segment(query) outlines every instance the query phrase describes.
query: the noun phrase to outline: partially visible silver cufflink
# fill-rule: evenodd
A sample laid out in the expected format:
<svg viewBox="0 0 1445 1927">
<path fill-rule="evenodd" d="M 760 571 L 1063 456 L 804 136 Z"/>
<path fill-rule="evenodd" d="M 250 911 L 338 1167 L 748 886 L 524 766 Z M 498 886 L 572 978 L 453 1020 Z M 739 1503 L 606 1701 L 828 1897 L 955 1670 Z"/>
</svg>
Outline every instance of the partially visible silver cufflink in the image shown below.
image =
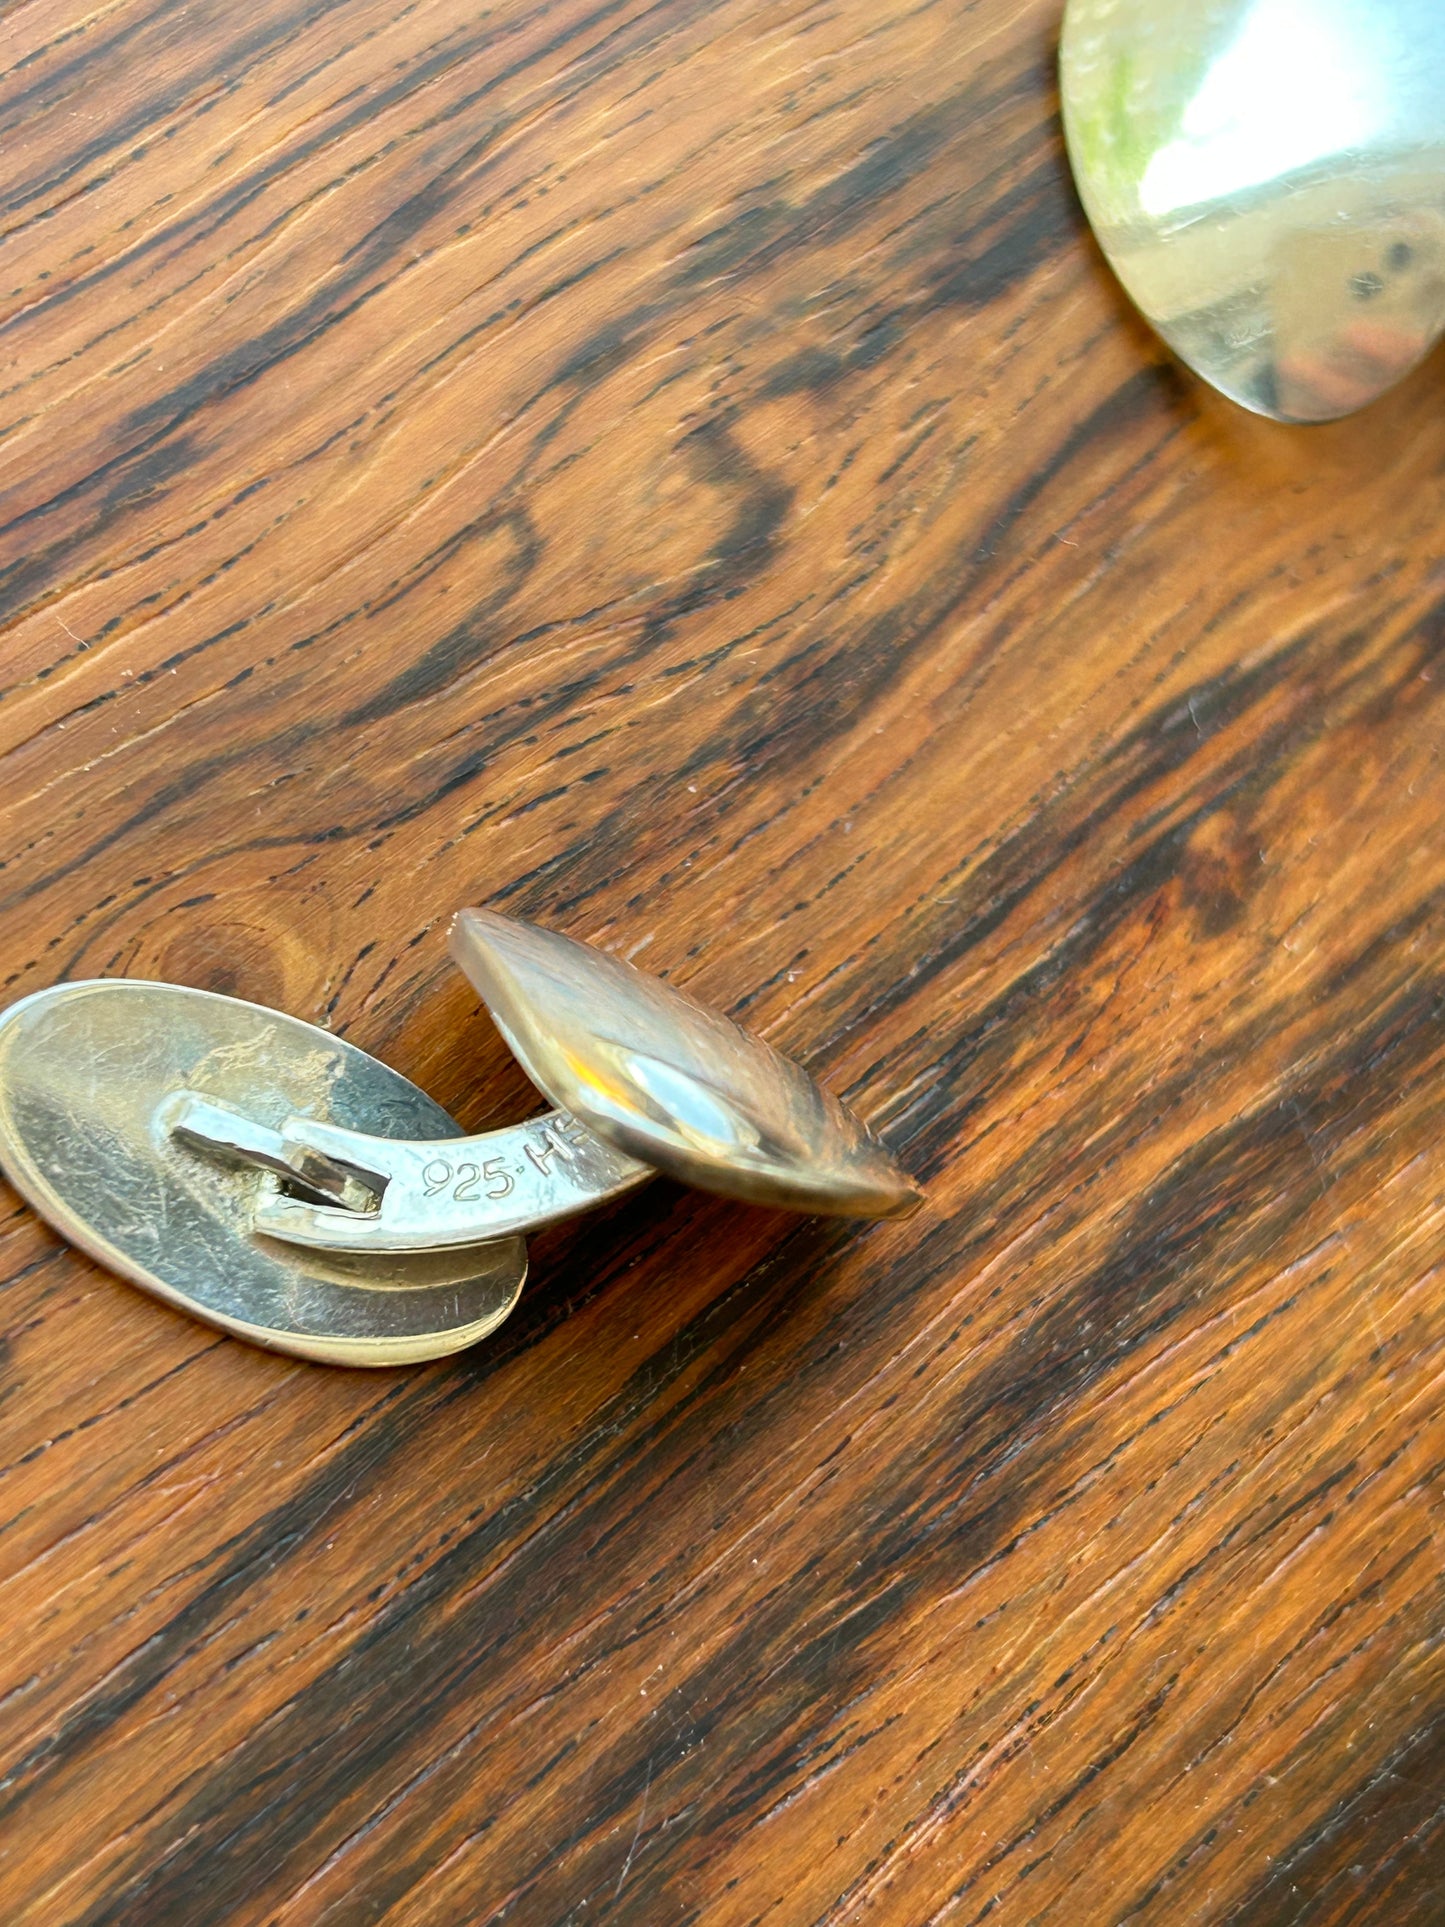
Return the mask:
<svg viewBox="0 0 1445 1927">
<path fill-rule="evenodd" d="M 568 938 L 487 911 L 462 910 L 451 928 L 451 955 L 482 995 L 504 1039 L 554 1110 L 514 1126 L 470 1137 L 417 1087 L 354 1045 L 274 1010 L 182 986 L 115 978 L 63 984 L 28 996 L 0 1015 L 0 1165 L 34 1210 L 99 1262 L 210 1324 L 275 1350 L 337 1365 L 395 1365 L 449 1354 L 482 1339 L 511 1312 L 527 1272 L 524 1234 L 625 1193 L 659 1172 L 723 1195 L 811 1213 L 867 1217 L 902 1215 L 919 1203 L 921 1191 L 859 1120 L 798 1066 L 734 1023 L 630 965 Z"/>
</svg>

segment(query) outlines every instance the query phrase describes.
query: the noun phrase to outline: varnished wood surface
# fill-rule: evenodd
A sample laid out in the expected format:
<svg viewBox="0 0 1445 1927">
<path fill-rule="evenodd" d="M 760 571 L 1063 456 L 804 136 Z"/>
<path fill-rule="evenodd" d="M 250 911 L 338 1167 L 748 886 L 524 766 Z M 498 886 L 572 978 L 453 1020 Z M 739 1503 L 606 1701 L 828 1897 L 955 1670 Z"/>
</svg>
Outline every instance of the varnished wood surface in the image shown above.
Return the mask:
<svg viewBox="0 0 1445 1927">
<path fill-rule="evenodd" d="M 9 1923 L 218 1927 L 1069 1923 L 1389 1924 L 1445 1920 L 1445 1341 L 1440 1093 L 1445 1060 L 1445 576 L 1441 362 L 1363 418 L 1323 432 L 1257 424 L 1199 391 L 1130 316 L 1081 225 L 1056 132 L 1052 0 L 505 0 L 489 9 L 436 0 L 29 0 L 4 11 L 0 260 L 0 939 L 7 996 L 75 975 L 136 973 L 226 990 L 337 1026 L 479 1125 L 523 1098 L 442 943 L 454 907 L 487 902 L 613 947 L 734 1010 L 845 1089 L 930 1187 L 931 1207 L 903 1225 L 824 1227 L 657 1187 L 533 1248 L 533 1282 L 498 1338 L 448 1365 L 369 1376 L 288 1363 L 214 1336 L 77 1259 L 6 1193 L 0 1309 L 0 1918 Z"/>
</svg>

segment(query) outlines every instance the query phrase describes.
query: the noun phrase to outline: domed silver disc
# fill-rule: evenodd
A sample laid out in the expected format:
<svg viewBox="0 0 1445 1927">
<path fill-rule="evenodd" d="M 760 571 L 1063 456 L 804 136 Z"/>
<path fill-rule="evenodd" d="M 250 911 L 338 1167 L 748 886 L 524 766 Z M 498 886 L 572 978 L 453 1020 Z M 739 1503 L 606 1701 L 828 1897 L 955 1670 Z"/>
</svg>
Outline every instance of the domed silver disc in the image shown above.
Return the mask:
<svg viewBox="0 0 1445 1927">
<path fill-rule="evenodd" d="M 1061 98 L 1066 139 L 1084 206 L 1110 264 L 1146 318 L 1200 376 L 1243 406 L 1285 422 L 1321 422 L 1365 406 L 1410 372 L 1445 333 L 1445 9 L 1439 0 L 1068 0 L 1061 44 Z"/>
<path fill-rule="evenodd" d="M 733 1197 L 780 1208 L 858 1217 L 904 1215 L 921 1202 L 921 1190 L 861 1121 L 801 1067 L 726 1017 L 621 959 L 551 931 L 483 909 L 463 909 L 449 935 L 453 958 L 484 998 L 498 1028 L 538 1089 L 604 1143 L 683 1182 Z"/>
<path fill-rule="evenodd" d="M 525 1278 L 527 1251 L 520 1235 L 464 1249 L 359 1255 L 293 1247 L 254 1233 L 256 1209 L 280 1193 L 283 1179 L 250 1163 L 222 1164 L 169 1129 L 166 1113 L 179 1091 L 198 1093 L 271 1130 L 298 1116 L 390 1138 L 462 1137 L 454 1120 L 409 1081 L 346 1041 L 271 1009 L 180 986 L 118 979 L 59 985 L 26 998 L 0 1015 L 0 1165 L 28 1202 L 69 1240 L 106 1266 L 197 1318 L 268 1348 L 334 1364 L 397 1365 L 455 1352 L 491 1332 L 512 1309 Z"/>
</svg>

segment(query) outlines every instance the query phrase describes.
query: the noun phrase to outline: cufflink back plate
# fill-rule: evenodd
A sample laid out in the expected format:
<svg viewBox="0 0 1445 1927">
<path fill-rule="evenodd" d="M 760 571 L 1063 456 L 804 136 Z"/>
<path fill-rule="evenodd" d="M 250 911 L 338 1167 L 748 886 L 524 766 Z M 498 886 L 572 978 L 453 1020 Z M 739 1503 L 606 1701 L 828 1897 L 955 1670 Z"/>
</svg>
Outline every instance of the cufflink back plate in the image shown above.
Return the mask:
<svg viewBox="0 0 1445 1927">
<path fill-rule="evenodd" d="M 272 1348 L 332 1364 L 401 1364 L 461 1349 L 489 1333 L 512 1309 L 526 1274 L 526 1249 L 519 1235 L 467 1249 L 362 1257 L 343 1251 L 314 1251 L 254 1235 L 254 1218 L 284 1180 L 263 1162 L 203 1152 L 171 1126 L 178 1091 L 192 1091 L 265 1128 L 298 1116 L 390 1137 L 457 1139 L 461 1128 L 423 1092 L 368 1054 L 300 1020 L 234 999 L 180 986 L 116 979 L 61 985 L 26 998 L 0 1017 L 0 1158 L 9 1179 L 38 1213 L 98 1262 L 214 1326 Z M 318 1193 L 298 1171 L 297 1187 Z"/>
</svg>

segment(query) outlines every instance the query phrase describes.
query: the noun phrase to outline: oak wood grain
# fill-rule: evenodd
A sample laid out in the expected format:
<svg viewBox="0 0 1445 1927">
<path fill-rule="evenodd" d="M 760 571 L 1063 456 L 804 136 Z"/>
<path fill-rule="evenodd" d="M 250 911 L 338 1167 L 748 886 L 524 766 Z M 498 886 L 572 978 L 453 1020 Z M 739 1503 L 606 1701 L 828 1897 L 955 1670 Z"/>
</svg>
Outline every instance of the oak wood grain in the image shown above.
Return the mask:
<svg viewBox="0 0 1445 1927">
<path fill-rule="evenodd" d="M 188 1927 L 942 1923 L 1401 1923 L 1445 1920 L 1445 1194 L 1438 1121 L 1445 1048 L 1445 488 L 1441 362 L 1356 421 L 1306 432 L 1255 422 L 1195 387 L 1129 313 L 1082 227 L 1057 135 L 1052 0 L 427 0 L 25 0 L 0 39 L 0 980 L 11 997 L 71 975 L 145 974 L 232 992 L 344 1030 L 478 1126 L 526 1101 L 442 942 L 453 909 L 486 902 L 604 944 L 728 1007 L 845 1091 L 931 1190 L 906 1224 L 822 1226 L 658 1187 L 533 1246 L 533 1282 L 498 1336 L 450 1364 L 374 1375 L 297 1365 L 219 1338 L 76 1258 L 6 1192 L 0 1258 L 0 1913 L 6 1923 Z"/>
</svg>

